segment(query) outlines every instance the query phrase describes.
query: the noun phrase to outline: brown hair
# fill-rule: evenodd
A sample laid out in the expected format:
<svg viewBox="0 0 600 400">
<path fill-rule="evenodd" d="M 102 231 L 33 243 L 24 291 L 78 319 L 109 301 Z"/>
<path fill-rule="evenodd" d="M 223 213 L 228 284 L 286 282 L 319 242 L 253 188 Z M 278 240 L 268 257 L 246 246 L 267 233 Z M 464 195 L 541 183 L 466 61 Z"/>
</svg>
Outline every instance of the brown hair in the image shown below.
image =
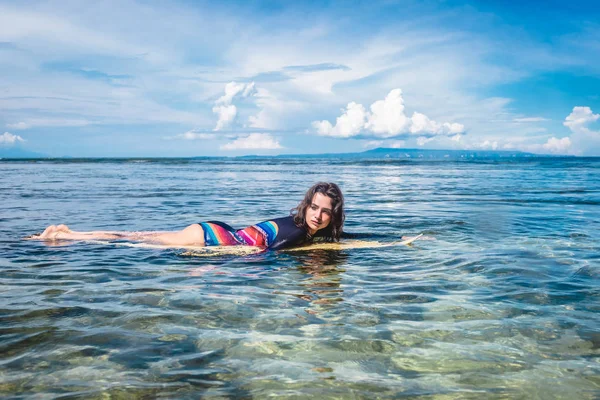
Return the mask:
<svg viewBox="0 0 600 400">
<path fill-rule="evenodd" d="M 344 207 L 344 199 L 341 189 L 335 183 L 319 182 L 311 187 L 306 193 L 304 198 L 297 207 L 293 208 L 290 213 L 294 218 L 295 224 L 300 227 L 307 227 L 305 218 L 307 208 L 311 206 L 315 194 L 320 193 L 332 199 L 332 218 L 330 224 L 319 232 L 317 236 L 324 237 L 329 241 L 338 241 L 340 239 L 345 218 Z"/>
</svg>

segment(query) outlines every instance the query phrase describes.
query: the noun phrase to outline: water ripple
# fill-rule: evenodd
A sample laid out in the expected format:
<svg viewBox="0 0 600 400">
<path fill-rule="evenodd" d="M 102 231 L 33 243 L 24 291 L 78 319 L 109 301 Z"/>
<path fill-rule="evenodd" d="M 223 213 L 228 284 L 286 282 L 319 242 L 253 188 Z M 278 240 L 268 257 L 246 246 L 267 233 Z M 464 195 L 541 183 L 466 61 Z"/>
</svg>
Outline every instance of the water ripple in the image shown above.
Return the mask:
<svg viewBox="0 0 600 400">
<path fill-rule="evenodd" d="M 3 205 L 0 221 L 0 395 L 9 398 L 103 398 L 107 397 L 152 398 L 354 397 L 359 398 L 597 398 L 600 394 L 600 289 L 600 208 L 600 163 L 592 159 L 557 159 L 514 162 L 443 162 L 322 160 L 323 169 L 301 160 L 105 159 L 1 162 L 0 199 Z M 53 245 L 19 239 L 48 225 L 66 221 L 76 230 L 109 229 L 153 230 L 176 229 L 207 219 L 218 219 L 239 227 L 286 213 L 316 180 L 336 181 L 344 188 L 348 206 L 347 229 L 371 240 L 393 240 L 404 234 L 426 233 L 437 240 L 416 242 L 412 247 L 264 254 L 253 256 L 183 257 L 180 250 L 164 251 L 85 243 Z"/>
</svg>

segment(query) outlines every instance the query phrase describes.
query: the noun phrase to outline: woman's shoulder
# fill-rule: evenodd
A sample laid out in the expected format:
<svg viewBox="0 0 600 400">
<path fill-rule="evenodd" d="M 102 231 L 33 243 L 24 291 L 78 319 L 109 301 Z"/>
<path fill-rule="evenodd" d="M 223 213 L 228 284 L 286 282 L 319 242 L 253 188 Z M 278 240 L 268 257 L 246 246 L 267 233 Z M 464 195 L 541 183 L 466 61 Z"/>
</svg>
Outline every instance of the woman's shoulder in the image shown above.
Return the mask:
<svg viewBox="0 0 600 400">
<path fill-rule="evenodd" d="M 304 232 L 306 230 L 302 227 L 298 227 L 294 220 L 294 216 L 290 215 L 285 217 L 276 218 L 261 222 L 255 225 L 259 227 L 269 227 L 274 230 L 278 233 L 281 232 L 300 231 Z"/>
<path fill-rule="evenodd" d="M 278 224 L 290 224 L 290 223 L 295 225 L 294 218 L 294 216 L 291 215 L 283 217 L 275 218 L 268 221 Z"/>
</svg>

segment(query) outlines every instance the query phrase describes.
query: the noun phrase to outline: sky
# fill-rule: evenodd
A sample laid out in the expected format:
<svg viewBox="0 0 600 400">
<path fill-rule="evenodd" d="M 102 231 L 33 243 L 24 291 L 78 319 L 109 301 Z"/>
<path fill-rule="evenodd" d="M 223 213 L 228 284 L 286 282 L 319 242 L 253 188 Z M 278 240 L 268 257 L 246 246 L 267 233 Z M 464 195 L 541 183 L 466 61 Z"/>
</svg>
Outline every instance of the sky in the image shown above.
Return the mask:
<svg viewBox="0 0 600 400">
<path fill-rule="evenodd" d="M 199 1 L 0 1 L 0 149 L 19 148 L 57 157 L 168 157 L 261 155 L 358 152 L 380 147 L 438 149 L 515 150 L 546 154 L 600 156 L 600 3 L 593 1 L 356 1 L 242 1 L 203 2 Z"/>
</svg>

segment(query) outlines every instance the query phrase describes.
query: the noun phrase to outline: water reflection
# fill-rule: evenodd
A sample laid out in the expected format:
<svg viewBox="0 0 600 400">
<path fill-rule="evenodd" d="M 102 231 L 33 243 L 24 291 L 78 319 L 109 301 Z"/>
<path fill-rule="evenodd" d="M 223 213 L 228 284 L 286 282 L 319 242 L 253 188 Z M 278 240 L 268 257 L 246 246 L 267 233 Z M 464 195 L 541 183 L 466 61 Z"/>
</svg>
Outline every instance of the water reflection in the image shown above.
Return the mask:
<svg viewBox="0 0 600 400">
<path fill-rule="evenodd" d="M 346 263 L 348 256 L 345 252 L 326 250 L 316 250 L 297 257 L 298 266 L 297 270 L 306 275 L 306 278 L 300 282 L 300 286 L 304 289 L 300 298 L 310 303 L 310 307 L 304 311 L 314 315 L 320 313 L 334 305 L 343 301 L 343 289 L 341 288 L 342 274 L 346 270 L 340 267 Z"/>
</svg>

